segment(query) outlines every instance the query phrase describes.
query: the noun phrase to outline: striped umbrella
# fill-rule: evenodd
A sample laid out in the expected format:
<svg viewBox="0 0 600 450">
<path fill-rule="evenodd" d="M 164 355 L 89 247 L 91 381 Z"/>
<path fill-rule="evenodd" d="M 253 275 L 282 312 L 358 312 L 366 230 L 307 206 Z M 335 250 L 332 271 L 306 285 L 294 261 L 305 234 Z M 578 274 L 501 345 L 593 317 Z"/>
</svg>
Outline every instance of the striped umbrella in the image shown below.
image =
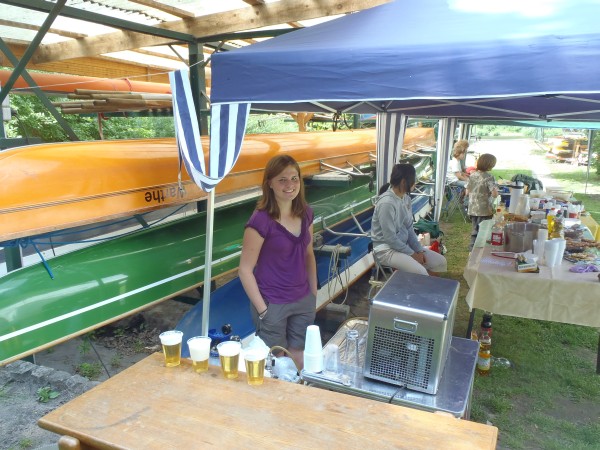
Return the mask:
<svg viewBox="0 0 600 450">
<path fill-rule="evenodd" d="M 209 145 L 209 172 L 206 171 L 204 153 L 201 143 L 197 114 L 193 101 L 188 70 L 169 72 L 173 101 L 173 111 L 180 166 L 179 179 L 181 189 L 181 163 L 183 162 L 189 175 L 199 187 L 208 193 L 204 275 L 204 286 L 210 286 L 212 255 L 212 245 L 214 218 L 214 190 L 217 185 L 231 170 L 239 157 L 250 106 L 249 102 L 211 106 L 211 125 Z M 208 335 L 210 296 L 210 289 L 204 289 L 203 300 L 202 335 Z"/>
</svg>

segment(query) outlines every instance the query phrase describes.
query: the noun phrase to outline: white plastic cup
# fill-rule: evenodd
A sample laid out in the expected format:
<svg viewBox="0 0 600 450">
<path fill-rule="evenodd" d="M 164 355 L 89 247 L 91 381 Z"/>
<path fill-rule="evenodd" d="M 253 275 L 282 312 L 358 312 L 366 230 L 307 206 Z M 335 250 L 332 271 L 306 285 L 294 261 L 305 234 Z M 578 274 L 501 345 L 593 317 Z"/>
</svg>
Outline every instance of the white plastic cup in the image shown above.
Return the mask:
<svg viewBox="0 0 600 450">
<path fill-rule="evenodd" d="M 339 349 L 338 345 L 334 344 L 328 344 L 324 350 L 324 366 L 323 368 L 324 372 L 332 374 L 339 374 L 339 366 L 340 362 Z"/>
<path fill-rule="evenodd" d="M 546 267 L 554 267 L 557 263 L 557 259 L 559 248 L 557 240 L 549 240 L 544 242 L 544 257 Z"/>
<path fill-rule="evenodd" d="M 323 372 L 323 351 L 319 326 L 317 325 L 311 325 L 307 327 L 304 354 L 304 370 L 315 373 Z"/>
<path fill-rule="evenodd" d="M 210 348 L 212 340 L 209 336 L 196 336 L 187 340 L 189 350 L 192 361 L 193 368 L 196 372 L 200 373 L 208 371 L 208 365 L 210 354 Z"/>
<path fill-rule="evenodd" d="M 557 242 L 558 247 L 556 261 L 555 265 L 561 265 L 563 260 L 564 253 L 566 249 L 566 240 L 562 238 L 557 238 L 552 240 Z"/>
<path fill-rule="evenodd" d="M 307 327 L 305 343 L 305 352 L 311 354 L 317 353 L 318 351 L 322 351 L 322 344 L 319 326 L 317 325 L 311 325 Z"/>
<path fill-rule="evenodd" d="M 238 377 L 239 359 L 241 348 L 241 343 L 237 341 L 224 341 L 217 345 L 217 348 L 219 355 L 222 373 L 225 378 L 234 379 Z"/>
<path fill-rule="evenodd" d="M 256 349 L 250 349 L 244 352 L 244 358 L 247 376 L 247 383 L 250 385 L 262 385 L 264 381 L 264 375 L 267 353 L 262 349 L 254 348 Z"/>
<path fill-rule="evenodd" d="M 161 343 L 165 360 L 165 367 L 175 367 L 180 365 L 181 351 L 183 332 L 176 330 L 170 330 L 162 333 L 159 336 Z"/>
</svg>

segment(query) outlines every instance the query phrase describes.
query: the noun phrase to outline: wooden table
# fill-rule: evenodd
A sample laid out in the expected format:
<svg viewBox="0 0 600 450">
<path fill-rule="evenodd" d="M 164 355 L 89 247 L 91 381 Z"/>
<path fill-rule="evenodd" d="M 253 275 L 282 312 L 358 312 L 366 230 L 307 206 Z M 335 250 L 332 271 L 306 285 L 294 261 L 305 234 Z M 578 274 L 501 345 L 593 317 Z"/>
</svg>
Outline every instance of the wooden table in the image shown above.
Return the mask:
<svg viewBox="0 0 600 450">
<path fill-rule="evenodd" d="M 424 449 L 495 449 L 498 431 L 495 427 L 422 411 L 267 378 L 262 386 L 248 386 L 244 372 L 235 380 L 224 380 L 218 367 L 211 366 L 208 373 L 196 374 L 187 359 L 177 368 L 164 368 L 162 353 L 155 353 L 43 417 L 38 422 L 42 428 L 70 437 L 71 448 L 88 448 L 187 449 L 217 447 L 222 449 L 257 448 L 263 449 L 328 448 L 364 449 L 369 448 Z"/>
</svg>

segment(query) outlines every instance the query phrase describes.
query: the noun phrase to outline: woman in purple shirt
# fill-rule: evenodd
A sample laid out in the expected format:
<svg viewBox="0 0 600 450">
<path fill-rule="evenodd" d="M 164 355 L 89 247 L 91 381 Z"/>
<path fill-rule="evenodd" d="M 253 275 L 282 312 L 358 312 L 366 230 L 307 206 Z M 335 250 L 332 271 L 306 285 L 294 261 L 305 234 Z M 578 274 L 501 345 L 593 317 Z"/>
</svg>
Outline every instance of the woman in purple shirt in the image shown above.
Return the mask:
<svg viewBox="0 0 600 450">
<path fill-rule="evenodd" d="M 315 258 L 312 245 L 313 236 L 313 212 L 304 199 L 304 187 L 297 162 L 289 155 L 277 155 L 267 163 L 262 181 L 262 195 L 255 210 L 246 225 L 239 269 L 239 277 L 251 302 L 251 310 L 258 335 L 269 347 L 280 346 L 288 350 L 299 368 L 303 368 L 303 353 L 306 330 L 309 325 L 313 324 L 316 312 L 317 279 Z"/>
</svg>

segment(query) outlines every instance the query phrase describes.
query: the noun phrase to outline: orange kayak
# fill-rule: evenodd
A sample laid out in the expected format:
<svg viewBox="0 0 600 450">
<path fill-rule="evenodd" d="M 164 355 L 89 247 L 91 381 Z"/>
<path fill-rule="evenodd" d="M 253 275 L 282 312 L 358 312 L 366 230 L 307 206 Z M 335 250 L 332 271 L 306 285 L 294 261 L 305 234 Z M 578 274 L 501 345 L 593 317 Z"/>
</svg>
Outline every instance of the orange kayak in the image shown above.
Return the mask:
<svg viewBox="0 0 600 450">
<path fill-rule="evenodd" d="M 167 206 L 186 203 L 204 198 L 206 194 L 191 181 L 184 168 L 182 172 L 183 192 L 178 189 L 178 153 L 174 138 L 159 139 L 77 142 L 44 144 L 11 149 L 0 153 L 0 242 L 144 212 Z M 267 161 L 276 154 L 284 152 L 292 156 L 300 163 L 304 177 L 323 171 L 321 162 L 334 166 L 347 168 L 348 164 L 359 165 L 372 161 L 376 150 L 376 135 L 374 129 L 349 131 L 266 134 L 247 135 L 238 161 L 231 172 L 216 188 L 216 195 L 227 194 L 259 186 L 262 181 L 263 169 Z M 422 128 L 415 128 L 414 133 L 418 142 L 424 142 Z M 208 141 L 203 138 L 203 147 L 208 149 Z M 427 129 L 429 137 L 433 137 L 433 129 Z M 406 144 L 412 139 L 407 135 Z"/>
</svg>

